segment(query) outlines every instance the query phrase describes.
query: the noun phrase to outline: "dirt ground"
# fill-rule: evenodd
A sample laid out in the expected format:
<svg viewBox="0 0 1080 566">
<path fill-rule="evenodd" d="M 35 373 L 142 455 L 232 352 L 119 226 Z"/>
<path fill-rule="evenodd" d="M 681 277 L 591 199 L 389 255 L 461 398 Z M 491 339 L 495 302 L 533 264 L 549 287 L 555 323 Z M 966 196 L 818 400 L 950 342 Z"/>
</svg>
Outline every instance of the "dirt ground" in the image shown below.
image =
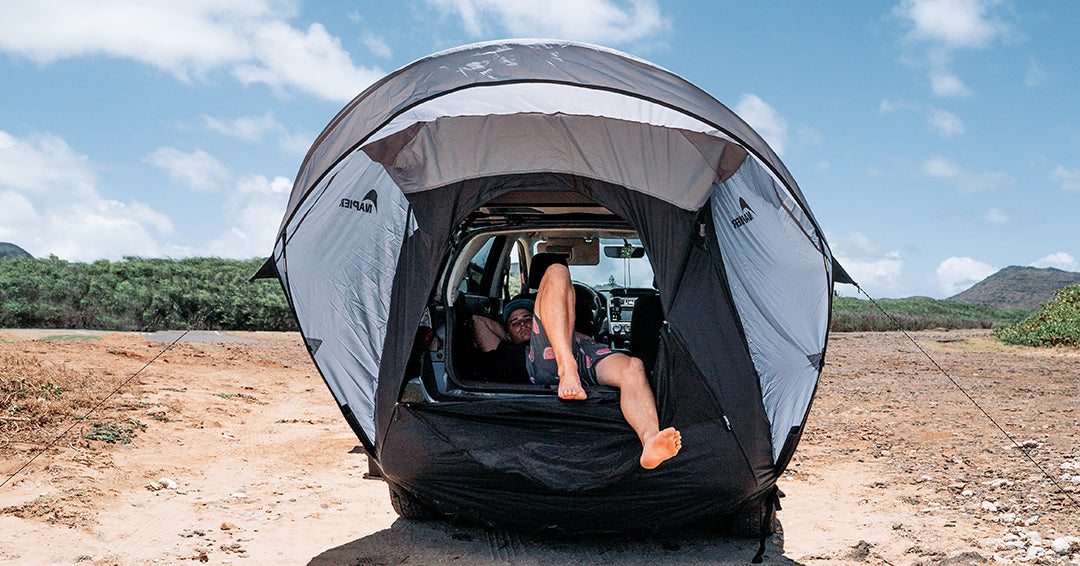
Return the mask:
<svg viewBox="0 0 1080 566">
<path fill-rule="evenodd" d="M 442 522 L 409 522 L 393 514 L 384 482 L 365 478 L 366 459 L 295 334 L 229 333 L 230 342 L 179 343 L 144 370 L 88 420 L 67 422 L 50 435 L 77 424 L 62 440 L 11 478 L 44 444 L 17 419 L 0 420 L 0 481 L 11 480 L 0 489 L 0 564 L 301 564 L 335 566 L 416 564 L 746 564 L 756 551 L 756 541 L 728 539 L 707 531 L 640 537 L 553 538 Z M 778 515 L 782 531 L 769 540 L 765 564 L 883 564 L 1080 563 L 1080 402 L 1080 351 L 1011 348 L 1000 345 L 984 331 L 915 332 L 918 343 L 1023 447 L 1019 449 L 900 333 L 834 333 L 804 438 L 780 486 L 787 496 Z M 166 346 L 133 334 L 108 334 L 86 341 L 34 341 L 48 333 L 0 331 L 0 354 L 50 363 L 120 385 Z M 105 421 L 128 426 L 128 443 L 87 439 Z"/>
</svg>

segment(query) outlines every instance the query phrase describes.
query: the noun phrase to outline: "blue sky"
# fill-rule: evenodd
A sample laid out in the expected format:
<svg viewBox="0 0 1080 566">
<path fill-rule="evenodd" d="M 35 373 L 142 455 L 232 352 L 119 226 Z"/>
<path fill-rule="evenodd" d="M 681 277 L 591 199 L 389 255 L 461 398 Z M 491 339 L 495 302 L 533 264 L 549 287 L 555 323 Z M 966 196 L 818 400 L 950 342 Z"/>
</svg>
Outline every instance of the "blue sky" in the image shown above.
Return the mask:
<svg viewBox="0 0 1080 566">
<path fill-rule="evenodd" d="M 605 45 L 652 61 L 687 78 L 735 110 L 770 142 L 798 181 L 838 257 L 864 288 L 877 297 L 949 297 L 1009 264 L 1080 270 L 1080 63 L 1080 4 L 1071 0 L 1031 2 L 1000 0 L 897 0 L 890 2 L 666 2 L 651 0 L 438 0 L 293 2 L 288 0 L 92 1 L 28 0 L 5 4 L 0 22 L 0 241 L 14 242 L 39 258 L 54 255 L 70 261 L 117 260 L 124 256 L 249 258 L 269 255 L 294 176 L 310 143 L 344 104 L 380 76 L 432 52 L 472 42 L 511 37 L 564 38 Z"/>
</svg>

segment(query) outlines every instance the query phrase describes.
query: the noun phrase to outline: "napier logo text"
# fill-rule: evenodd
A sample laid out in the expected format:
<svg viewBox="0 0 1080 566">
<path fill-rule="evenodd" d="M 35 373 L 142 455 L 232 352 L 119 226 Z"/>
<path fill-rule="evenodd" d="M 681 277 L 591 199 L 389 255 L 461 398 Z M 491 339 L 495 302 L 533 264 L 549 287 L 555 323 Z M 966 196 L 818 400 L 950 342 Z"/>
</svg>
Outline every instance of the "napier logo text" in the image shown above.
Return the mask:
<svg viewBox="0 0 1080 566">
<path fill-rule="evenodd" d="M 341 199 L 339 207 L 368 213 L 377 212 L 377 194 L 375 190 L 371 190 L 359 201 L 346 198 Z"/>
<path fill-rule="evenodd" d="M 748 205 L 743 198 L 740 197 L 739 201 L 741 206 L 742 214 L 732 219 L 731 221 L 733 228 L 737 229 L 750 222 L 754 219 L 753 211 Z"/>
</svg>

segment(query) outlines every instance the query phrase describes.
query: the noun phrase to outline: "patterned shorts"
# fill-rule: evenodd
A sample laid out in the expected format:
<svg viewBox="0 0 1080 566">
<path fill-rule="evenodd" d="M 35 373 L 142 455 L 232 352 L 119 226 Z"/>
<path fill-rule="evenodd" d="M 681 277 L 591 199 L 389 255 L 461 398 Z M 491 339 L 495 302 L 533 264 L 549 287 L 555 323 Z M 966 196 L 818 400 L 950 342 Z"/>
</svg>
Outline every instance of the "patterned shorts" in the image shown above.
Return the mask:
<svg viewBox="0 0 1080 566">
<path fill-rule="evenodd" d="M 538 317 L 533 316 L 533 330 L 526 364 L 530 378 L 533 383 L 545 385 L 556 385 L 559 381 L 558 368 L 550 342 Z M 609 346 L 599 343 L 587 335 L 575 332 L 572 347 L 582 385 L 594 386 L 598 384 L 595 366 L 600 360 L 613 353 Z"/>
</svg>

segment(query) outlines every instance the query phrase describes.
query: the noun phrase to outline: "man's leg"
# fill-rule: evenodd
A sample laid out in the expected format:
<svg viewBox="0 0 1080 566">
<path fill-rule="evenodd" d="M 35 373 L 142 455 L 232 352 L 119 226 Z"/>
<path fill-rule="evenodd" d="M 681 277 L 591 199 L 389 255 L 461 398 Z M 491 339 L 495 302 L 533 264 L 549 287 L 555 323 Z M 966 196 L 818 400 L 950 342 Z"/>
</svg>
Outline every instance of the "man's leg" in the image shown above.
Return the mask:
<svg viewBox="0 0 1080 566">
<path fill-rule="evenodd" d="M 551 346 L 558 367 L 559 381 L 559 397 L 564 399 L 585 400 L 587 396 L 581 384 L 572 348 L 575 319 L 575 293 L 568 268 L 560 264 L 554 264 L 548 267 L 542 278 L 535 301 L 534 313 L 540 320 Z"/>
<path fill-rule="evenodd" d="M 624 417 L 638 435 L 643 447 L 640 463 L 643 468 L 651 469 L 677 454 L 681 448 L 681 434 L 671 426 L 661 432 L 658 427 L 658 418 L 655 400 L 645 374 L 644 366 L 640 359 L 619 353 L 614 353 L 600 360 L 596 366 L 597 378 L 600 384 L 616 387 L 620 390 L 620 404 Z"/>
</svg>

